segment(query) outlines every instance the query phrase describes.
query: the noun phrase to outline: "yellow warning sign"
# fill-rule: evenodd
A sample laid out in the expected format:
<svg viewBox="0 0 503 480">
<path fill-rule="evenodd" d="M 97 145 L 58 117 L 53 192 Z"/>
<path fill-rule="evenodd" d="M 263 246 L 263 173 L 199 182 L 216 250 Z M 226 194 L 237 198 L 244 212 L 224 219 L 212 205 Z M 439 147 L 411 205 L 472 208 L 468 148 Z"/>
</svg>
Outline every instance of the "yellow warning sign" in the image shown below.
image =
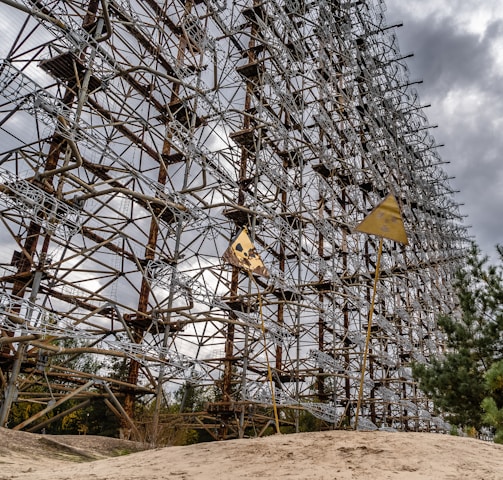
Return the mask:
<svg viewBox="0 0 503 480">
<path fill-rule="evenodd" d="M 392 194 L 389 194 L 382 202 L 373 209 L 355 229 L 357 231 L 375 235 L 395 241 L 408 246 L 408 241 L 400 209 L 396 199 Z"/>
<path fill-rule="evenodd" d="M 223 260 L 228 263 L 249 272 L 269 278 L 269 274 L 248 234 L 247 229 L 244 227 L 232 242 L 223 255 Z"/>
</svg>

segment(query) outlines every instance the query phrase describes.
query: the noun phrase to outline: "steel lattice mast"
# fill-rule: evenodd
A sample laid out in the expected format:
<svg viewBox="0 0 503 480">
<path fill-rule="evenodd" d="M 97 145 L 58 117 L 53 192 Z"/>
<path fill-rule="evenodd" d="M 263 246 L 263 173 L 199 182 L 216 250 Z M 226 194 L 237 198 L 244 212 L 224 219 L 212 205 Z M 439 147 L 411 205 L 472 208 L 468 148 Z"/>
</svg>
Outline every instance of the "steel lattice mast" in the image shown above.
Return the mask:
<svg viewBox="0 0 503 480">
<path fill-rule="evenodd" d="M 156 402 L 154 423 L 158 423 L 165 392 L 187 382 L 219 390 L 205 412 L 192 412 L 192 416 L 217 420 L 219 427 L 207 427 L 217 439 L 243 435 L 249 423 L 264 425 L 272 418 L 272 390 L 267 378 L 267 358 L 273 374 L 274 391 L 283 423 L 299 421 L 284 412 L 306 410 L 335 428 L 353 423 L 378 240 L 353 232 L 353 227 L 390 192 L 399 200 L 410 242 L 408 247 L 385 241 L 360 421 L 360 427 L 435 430 L 447 428 L 442 420 L 431 416 L 431 406 L 417 389 L 410 372 L 411 360 L 425 361 L 443 348 L 435 317 L 456 309 L 450 281 L 463 255 L 466 233 L 433 137 L 394 34 L 394 27 L 386 24 L 384 1 L 186 1 L 2 1 L 2 9 L 12 21 L 0 64 L 1 292 L 0 298 L 2 419 L 4 425 L 13 401 L 34 400 L 29 386 L 64 378 L 67 390 L 58 392 L 58 401 L 87 395 L 91 386 L 109 401 L 127 428 L 135 430 L 134 405 L 139 397 Z M 221 260 L 230 241 L 245 226 L 272 276 L 252 278 Z M 93 376 L 50 362 L 63 352 L 129 359 L 129 378 L 119 381 L 108 377 L 106 369 Z M 62 348 L 64 338 L 76 339 L 79 348 Z M 35 417 L 17 428 L 38 429 Z"/>
</svg>

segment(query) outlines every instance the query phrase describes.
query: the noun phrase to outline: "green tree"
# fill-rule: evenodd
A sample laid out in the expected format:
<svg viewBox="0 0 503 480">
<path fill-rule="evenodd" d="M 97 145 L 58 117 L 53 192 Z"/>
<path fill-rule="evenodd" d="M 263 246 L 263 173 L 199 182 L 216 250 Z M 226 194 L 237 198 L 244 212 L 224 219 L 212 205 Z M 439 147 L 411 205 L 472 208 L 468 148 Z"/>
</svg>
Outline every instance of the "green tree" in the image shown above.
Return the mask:
<svg viewBox="0 0 503 480">
<path fill-rule="evenodd" d="M 108 407 L 98 388 L 93 388 L 95 395 L 91 396 L 90 404 L 76 410 L 69 411 L 80 404 L 81 399 L 70 399 L 44 415 L 40 420 L 31 424 L 30 428 L 43 425 L 46 432 L 52 434 L 76 434 L 83 433 L 110 436 L 118 436 L 119 428 L 119 420 Z M 61 354 L 53 355 L 46 359 L 40 368 L 50 370 L 50 366 L 63 366 L 70 371 L 74 371 L 76 377 L 80 371 L 92 375 L 98 374 L 100 369 L 107 365 L 106 360 L 97 358 L 94 354 L 75 352 L 86 345 L 85 341 L 74 339 L 54 340 L 61 348 Z M 65 375 L 48 375 L 20 376 L 27 385 L 22 392 L 36 393 L 46 397 L 53 397 L 53 403 L 61 395 L 67 394 L 69 386 L 73 381 Z M 44 408 L 42 403 L 26 401 L 14 402 L 9 414 L 9 426 L 15 426 L 25 421 Z M 115 367 L 119 370 L 120 365 L 113 364 L 111 368 Z"/>
<path fill-rule="evenodd" d="M 500 360 L 492 365 L 485 376 L 487 390 L 489 391 L 489 396 L 482 401 L 482 407 L 484 411 L 484 421 L 495 428 L 495 443 L 503 443 L 503 360 Z"/>
<path fill-rule="evenodd" d="M 503 358 L 503 283 L 501 266 L 488 265 L 488 257 L 482 257 L 477 246 L 472 245 L 464 267 L 458 272 L 455 284 L 456 293 L 459 300 L 459 315 L 441 316 L 437 323 L 446 336 L 446 350 L 443 356 L 432 359 L 429 364 L 413 364 L 413 374 L 418 379 L 421 388 L 447 416 L 452 423 L 479 429 L 486 421 L 480 404 L 489 392 L 484 376 L 494 362 Z M 496 247 L 501 261 L 503 257 L 503 248 Z"/>
</svg>

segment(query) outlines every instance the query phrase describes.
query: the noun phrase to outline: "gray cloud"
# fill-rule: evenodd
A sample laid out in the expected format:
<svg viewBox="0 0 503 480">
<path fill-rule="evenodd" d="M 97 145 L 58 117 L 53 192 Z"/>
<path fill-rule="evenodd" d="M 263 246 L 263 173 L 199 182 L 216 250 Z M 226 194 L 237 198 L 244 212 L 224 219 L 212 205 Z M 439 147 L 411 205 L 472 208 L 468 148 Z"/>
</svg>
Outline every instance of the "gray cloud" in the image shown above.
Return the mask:
<svg viewBox="0 0 503 480">
<path fill-rule="evenodd" d="M 491 49 L 492 42 L 503 34 L 503 21 L 497 20 L 491 23 L 482 37 L 474 33 L 462 30 L 450 19 L 446 20 L 431 16 L 423 20 L 415 19 L 409 19 L 399 33 L 400 41 L 410 50 L 416 53 L 415 58 L 410 62 L 411 70 L 425 80 L 427 92 L 436 97 L 441 97 L 453 89 L 470 88 L 475 87 L 480 88 L 490 86 L 497 73 L 494 68 L 494 59 Z"/>
<path fill-rule="evenodd" d="M 438 129 L 433 132 L 438 142 L 447 145 L 440 150 L 442 158 L 451 163 L 445 167 L 449 174 L 456 177 L 450 182 L 459 192 L 455 198 L 462 203 L 461 212 L 467 215 L 466 224 L 472 226 L 470 233 L 487 255 L 495 255 L 494 244 L 503 243 L 503 230 L 501 209 L 503 205 L 503 169 L 502 165 L 503 139 L 503 71 L 497 61 L 495 43 L 503 41 L 503 21 L 498 19 L 488 22 L 481 34 L 468 30 L 456 10 L 446 11 L 441 2 L 425 15 L 423 11 L 415 10 L 401 0 L 389 0 L 387 16 L 391 23 L 401 19 L 405 25 L 396 32 L 403 53 L 413 52 L 415 56 L 408 62 L 412 79 L 423 79 L 424 83 L 418 87 L 423 102 L 433 104 L 426 112 L 431 123 L 440 125 Z M 490 2 L 478 8 L 490 7 Z"/>
</svg>

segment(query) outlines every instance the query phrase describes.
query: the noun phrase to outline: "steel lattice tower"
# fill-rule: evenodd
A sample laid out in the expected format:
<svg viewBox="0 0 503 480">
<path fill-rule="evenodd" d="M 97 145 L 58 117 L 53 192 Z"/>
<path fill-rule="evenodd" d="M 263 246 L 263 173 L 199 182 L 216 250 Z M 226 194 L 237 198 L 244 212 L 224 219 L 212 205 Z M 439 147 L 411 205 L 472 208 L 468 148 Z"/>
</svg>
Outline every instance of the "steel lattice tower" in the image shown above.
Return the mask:
<svg viewBox="0 0 503 480">
<path fill-rule="evenodd" d="M 464 251 L 466 233 L 426 117 L 397 44 L 394 27 L 386 24 L 384 1 L 222 0 L 83 0 L 2 1 L 0 5 L 9 21 L 8 40 L 1 47 L 0 80 L 0 148 L 1 294 L 0 298 L 2 426 L 14 401 L 44 402 L 47 411 L 71 398 L 103 395 L 128 428 L 135 429 L 134 404 L 139 398 L 156 403 L 154 422 L 158 423 L 165 393 L 187 382 L 219 391 L 204 412 L 193 412 L 186 422 L 213 418 L 212 434 L 217 438 L 241 437 L 250 424 L 262 427 L 271 421 L 273 392 L 284 424 L 297 422 L 295 413 L 305 409 L 334 428 L 351 425 L 354 414 L 379 240 L 352 231 L 355 225 L 391 191 L 399 201 L 409 238 L 409 247 L 385 241 L 364 389 L 360 427 L 435 430 L 448 428 L 417 388 L 411 376 L 411 360 L 423 362 L 442 350 L 442 336 L 436 326 L 436 316 L 456 310 L 451 281 Z M 245 226 L 271 276 L 254 278 L 221 260 L 231 240 Z M 93 376 L 53 361 L 62 354 L 128 358 L 128 379 L 110 379 L 105 368 Z M 51 397 L 33 397 L 33 384 L 52 384 Z M 16 428 L 38 429 L 42 425 L 35 416 Z M 274 393 L 267 379 L 267 362 L 272 372 Z"/>
</svg>

